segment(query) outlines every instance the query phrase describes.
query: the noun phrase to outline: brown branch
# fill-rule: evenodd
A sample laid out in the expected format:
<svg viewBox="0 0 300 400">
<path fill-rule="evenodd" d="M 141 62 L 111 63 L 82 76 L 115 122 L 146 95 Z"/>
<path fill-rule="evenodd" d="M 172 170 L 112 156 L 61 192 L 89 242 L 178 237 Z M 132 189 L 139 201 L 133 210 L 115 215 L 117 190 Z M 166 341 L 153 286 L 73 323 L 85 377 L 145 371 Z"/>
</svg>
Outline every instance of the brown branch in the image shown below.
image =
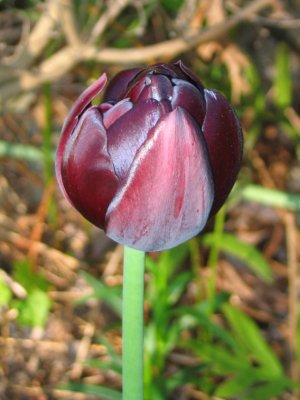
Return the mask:
<svg viewBox="0 0 300 400">
<path fill-rule="evenodd" d="M 67 41 L 70 46 L 81 46 L 82 42 L 77 28 L 74 13 L 74 4 L 73 0 L 65 0 L 61 1 L 61 21 L 62 29 L 65 35 L 65 37 Z"/>
<path fill-rule="evenodd" d="M 16 77 L 13 82 L 8 82 L 0 88 L 0 104 L 5 102 L 7 98 L 29 90 L 34 90 L 46 81 L 55 81 L 72 69 L 76 65 L 80 62 L 85 61 L 97 61 L 103 63 L 116 63 L 125 65 L 135 63 L 140 63 L 155 59 L 161 59 L 175 57 L 184 52 L 200 44 L 219 38 L 239 23 L 251 17 L 256 13 L 267 6 L 272 4 L 272 0 L 255 0 L 232 16 L 223 22 L 196 34 L 182 38 L 178 38 L 147 46 L 140 48 L 120 49 L 110 48 L 98 49 L 96 46 L 90 45 L 67 46 L 60 50 L 48 59 L 41 63 L 40 67 L 34 72 L 23 71 L 18 72 L 14 72 Z"/>
<path fill-rule="evenodd" d="M 101 16 L 98 21 L 95 25 L 91 33 L 88 42 L 90 44 L 96 43 L 94 42 L 98 39 L 99 39 L 109 24 L 116 19 L 116 18 L 122 11 L 130 2 L 130 0 L 111 0 L 108 5 L 107 7 L 107 11 L 101 15 Z"/>
<path fill-rule="evenodd" d="M 261 25 L 267 27 L 278 29 L 287 29 L 285 30 L 299 29 L 300 27 L 300 19 L 298 18 L 291 18 L 291 17 L 283 19 L 273 19 L 261 17 L 254 17 L 253 22 Z"/>
<path fill-rule="evenodd" d="M 55 30 L 55 26 L 58 24 L 60 12 L 60 0 L 49 0 L 45 5 L 45 12 L 39 19 L 23 46 L 21 51 L 17 52 L 14 57 L 10 57 L 10 58 L 6 65 L 10 67 L 21 68 L 25 69 L 33 63 L 36 58 L 40 55 L 49 42 L 49 40 L 53 37 L 53 33 Z"/>
<path fill-rule="evenodd" d="M 290 376 L 295 382 L 299 382 L 300 373 L 297 358 L 298 345 L 297 340 L 298 318 L 298 288 L 299 266 L 297 250 L 298 250 L 298 234 L 295 222 L 295 216 L 291 213 L 285 213 L 286 237 L 286 241 L 288 261 L 288 275 L 289 289 L 288 293 L 289 313 L 288 329 L 289 335 L 290 359 Z M 299 392 L 296 388 L 293 394 L 293 399 L 299 399 Z"/>
<path fill-rule="evenodd" d="M 51 57 L 43 62 L 40 67 L 36 72 L 12 70 L 11 76 L 6 75 L 1 77 L 1 68 L 0 71 L 0 82 L 4 81 L 5 83 L 0 86 L 0 107 L 10 97 L 12 97 L 20 93 L 35 89 L 41 86 L 44 82 L 57 80 L 73 68 L 78 62 L 82 60 L 80 52 L 80 47 L 67 46 L 56 53 Z"/>
<path fill-rule="evenodd" d="M 216 39 L 220 37 L 242 21 L 251 17 L 255 13 L 268 5 L 272 4 L 272 0 L 256 0 L 223 22 L 205 30 L 195 35 L 188 36 L 185 38 L 177 38 L 141 48 L 125 49 L 120 49 L 108 48 L 100 50 L 100 51 L 93 47 L 87 48 L 83 55 L 87 59 L 91 59 L 105 63 L 119 63 L 126 64 L 142 62 L 163 57 L 174 57 L 196 46 Z"/>
</svg>

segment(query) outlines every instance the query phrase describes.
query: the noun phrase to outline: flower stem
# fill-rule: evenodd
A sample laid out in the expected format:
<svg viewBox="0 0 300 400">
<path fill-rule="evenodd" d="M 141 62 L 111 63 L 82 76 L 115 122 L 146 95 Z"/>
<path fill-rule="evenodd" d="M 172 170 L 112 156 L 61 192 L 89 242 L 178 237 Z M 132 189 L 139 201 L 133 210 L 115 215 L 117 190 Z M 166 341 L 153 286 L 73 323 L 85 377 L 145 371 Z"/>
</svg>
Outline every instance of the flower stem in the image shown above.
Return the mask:
<svg viewBox="0 0 300 400">
<path fill-rule="evenodd" d="M 144 300 L 144 262 L 145 254 L 144 252 L 132 249 L 125 246 L 124 249 L 123 289 L 123 319 L 122 323 L 123 349 L 122 364 L 123 386 L 123 400 L 143 400 L 143 376 L 144 372 L 143 367 L 143 360 L 144 356 L 143 347 L 143 318 L 144 310 L 143 306 Z"/>
</svg>

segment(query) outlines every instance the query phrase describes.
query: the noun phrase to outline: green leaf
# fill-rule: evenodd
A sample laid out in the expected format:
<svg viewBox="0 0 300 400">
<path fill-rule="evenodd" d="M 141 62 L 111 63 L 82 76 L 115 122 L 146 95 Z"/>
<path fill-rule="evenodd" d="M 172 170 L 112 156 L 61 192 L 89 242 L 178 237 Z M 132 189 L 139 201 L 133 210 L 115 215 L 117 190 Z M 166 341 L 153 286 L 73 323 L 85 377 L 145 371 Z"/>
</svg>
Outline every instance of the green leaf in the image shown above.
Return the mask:
<svg viewBox="0 0 300 400">
<path fill-rule="evenodd" d="M 13 143 L 2 140 L 0 140 L 0 158 L 7 157 L 13 158 L 25 161 L 32 162 L 43 162 L 44 157 L 43 152 L 39 149 L 34 147 L 34 146 L 17 143 Z M 52 158 L 55 156 L 52 152 Z"/>
<path fill-rule="evenodd" d="M 283 208 L 287 210 L 293 211 L 300 212 L 300 194 L 288 193 L 272 189 L 264 188 L 260 186 L 249 184 L 241 191 L 241 195 L 244 200 L 256 202 L 262 204 L 269 206 Z"/>
<path fill-rule="evenodd" d="M 80 383 L 69 383 L 67 384 L 59 387 L 60 389 L 65 390 L 83 393 L 94 396 L 98 397 L 102 400 L 122 400 L 122 396 L 121 392 L 108 388 L 103 386 L 90 384 Z"/>
<path fill-rule="evenodd" d="M 27 325 L 32 327 L 45 326 L 51 306 L 51 301 L 48 294 L 49 282 L 40 274 L 32 269 L 29 260 L 22 260 L 24 261 L 19 261 L 14 264 L 14 279 L 18 282 L 27 290 L 27 297 L 21 300 L 17 299 L 12 302 L 12 306 L 16 308 L 19 312 L 18 319 L 19 323 L 23 325 Z"/>
<path fill-rule="evenodd" d="M 263 86 L 261 81 L 261 77 L 257 69 L 255 68 L 253 63 L 252 62 L 246 70 L 246 76 L 249 83 L 252 88 L 252 90 L 250 94 L 251 98 L 251 103 L 253 104 L 256 115 L 259 116 L 266 113 L 266 96 L 264 90 L 262 90 Z"/>
<path fill-rule="evenodd" d="M 224 313 L 231 327 L 237 338 L 238 343 L 244 347 L 250 354 L 254 355 L 256 360 L 260 365 L 265 367 L 265 372 L 270 376 L 283 376 L 283 372 L 282 367 L 276 355 L 266 342 L 256 324 L 244 313 L 228 304 L 225 304 L 223 308 Z"/>
<path fill-rule="evenodd" d="M 85 364 L 90 366 L 94 368 L 104 369 L 106 370 L 110 369 L 119 374 L 123 373 L 122 372 L 122 364 L 120 355 L 118 354 L 110 342 L 106 338 L 104 335 L 100 337 L 99 343 L 105 346 L 106 350 L 107 353 L 110 358 L 110 360 L 108 361 L 104 361 L 96 359 L 91 359 L 86 361 Z"/>
<path fill-rule="evenodd" d="M 3 280 L 0 274 L 0 306 L 8 306 L 8 305 L 12 298 L 12 294 L 10 289 L 7 285 Z"/>
<path fill-rule="evenodd" d="M 111 362 L 107 361 L 103 361 L 95 359 L 85 360 L 84 364 L 89 367 L 107 371 L 110 370 L 111 370 L 120 375 L 122 374 L 122 368 L 119 363 Z"/>
<path fill-rule="evenodd" d="M 161 0 L 161 2 L 163 6 L 167 11 L 172 12 L 177 12 L 183 4 L 184 0 Z"/>
<path fill-rule="evenodd" d="M 202 363 L 197 366 L 183 369 L 182 369 L 178 371 L 167 379 L 166 384 L 168 391 L 171 391 L 188 384 L 189 383 L 198 384 L 199 382 L 199 375 L 202 371 L 206 369 L 206 365 Z"/>
<path fill-rule="evenodd" d="M 22 325 L 27 325 L 33 327 L 43 327 L 46 323 L 51 305 L 51 302 L 47 293 L 39 289 L 34 289 L 29 292 L 27 297 L 23 300 L 15 300 L 12 305 L 19 311 L 18 320 Z"/>
<path fill-rule="evenodd" d="M 256 386 L 252 388 L 251 389 L 248 399 L 250 400 L 255 399 L 265 400 L 269 400 L 274 398 L 274 396 L 278 396 L 282 394 L 287 388 L 291 388 L 291 384 L 286 378 L 282 378 L 278 377 L 275 379 L 271 379 L 268 381 L 261 384 L 256 384 Z"/>
<path fill-rule="evenodd" d="M 242 371 L 249 369 L 249 365 L 246 364 L 244 359 L 232 353 L 232 350 L 227 349 L 221 345 L 205 343 L 201 343 L 194 341 L 194 351 L 196 351 L 201 358 L 213 365 L 213 370 L 217 373 L 226 374 L 234 372 L 236 373 Z"/>
<path fill-rule="evenodd" d="M 256 378 L 253 373 L 252 369 L 248 369 L 241 373 L 237 373 L 233 378 L 227 379 L 222 383 L 218 387 L 214 394 L 219 397 L 225 398 L 229 398 L 233 396 L 238 396 L 238 398 L 244 398 L 242 395 L 247 389 L 250 385 L 255 383 Z M 261 398 L 258 399 L 262 400 Z"/>
<path fill-rule="evenodd" d="M 162 265 L 167 265 L 169 269 L 175 269 L 183 262 L 187 255 L 189 251 L 188 245 L 184 243 L 170 250 L 165 251 L 161 253 L 159 258 L 158 267 Z"/>
<path fill-rule="evenodd" d="M 180 274 L 171 282 L 168 288 L 168 293 L 167 300 L 168 304 L 173 305 L 177 302 L 185 289 L 187 285 L 191 280 L 192 282 L 193 274 L 189 272 L 184 272 Z"/>
<path fill-rule="evenodd" d="M 227 303 L 230 298 L 230 294 L 226 292 L 221 292 L 215 294 L 213 299 L 209 299 L 201 301 L 201 303 L 195 305 L 195 307 L 203 312 L 207 315 L 211 315 L 211 313 L 214 313 L 220 310 L 221 306 L 226 303 Z"/>
<path fill-rule="evenodd" d="M 189 248 L 187 243 L 183 243 L 183 244 L 172 249 L 161 253 L 157 261 L 151 260 L 150 257 L 146 257 L 146 269 L 151 272 L 153 277 L 146 291 L 146 297 L 153 307 L 164 309 L 168 307 L 167 300 L 169 296 L 170 285 L 172 284 L 172 276 L 177 277 L 178 273 L 178 269 L 182 264 L 184 260 L 189 254 Z M 162 297 L 164 297 L 164 302 L 162 298 Z"/>
<path fill-rule="evenodd" d="M 177 325 L 178 324 L 182 330 L 188 329 L 192 327 L 200 327 L 202 333 L 208 333 L 213 336 L 214 339 L 220 340 L 225 344 L 231 348 L 236 350 L 236 343 L 234 339 L 231 334 L 222 327 L 214 322 L 200 306 L 201 305 L 196 304 L 188 307 L 181 307 L 176 310 L 176 315 L 178 319 Z M 192 319 L 187 317 L 193 317 Z"/>
<path fill-rule="evenodd" d="M 127 48 L 131 46 L 132 46 L 132 38 L 122 35 L 115 40 L 114 39 L 113 46 L 114 48 L 123 49 Z"/>
<path fill-rule="evenodd" d="M 254 367 L 250 369 L 242 372 L 227 380 L 220 384 L 214 394 L 221 397 L 226 398 L 236 397 L 241 399 L 248 400 L 256 399 L 263 400 L 269 400 L 276 396 L 280 395 L 286 389 L 291 387 L 291 383 L 286 377 L 265 377 L 265 373 L 259 368 Z"/>
<path fill-rule="evenodd" d="M 47 291 L 49 288 L 49 282 L 40 274 L 32 270 L 30 262 L 27 260 L 23 260 L 21 261 L 17 261 L 14 265 L 14 276 L 15 280 L 21 284 L 26 290 L 28 292 L 38 288 L 42 291 Z"/>
<path fill-rule="evenodd" d="M 276 55 L 275 69 L 276 73 L 274 83 L 274 101 L 278 107 L 284 109 L 290 105 L 292 100 L 292 80 L 290 64 L 290 52 L 289 48 L 287 44 L 282 42 L 278 45 Z"/>
<path fill-rule="evenodd" d="M 90 295 L 86 296 L 75 302 L 76 305 L 85 303 L 88 299 L 94 298 L 105 301 L 115 311 L 117 315 L 121 316 L 122 312 L 122 308 L 121 289 L 120 287 L 109 287 L 101 282 L 99 279 L 97 279 L 85 271 L 81 271 L 80 274 L 93 289 L 95 291 Z"/>
<path fill-rule="evenodd" d="M 150 322 L 146 327 L 144 334 L 144 347 L 146 352 L 146 356 L 154 354 L 154 353 L 156 350 L 156 327 L 153 322 L 154 321 L 150 321 Z"/>
<path fill-rule="evenodd" d="M 241 241 L 231 234 L 223 233 L 222 238 L 219 244 L 220 248 L 225 252 L 241 260 L 254 272 L 262 279 L 267 282 L 270 282 L 272 279 L 272 272 L 270 266 L 260 252 L 252 245 Z M 202 241 L 204 245 L 210 246 L 214 243 L 215 239 L 215 235 L 212 233 L 203 236 Z"/>
</svg>

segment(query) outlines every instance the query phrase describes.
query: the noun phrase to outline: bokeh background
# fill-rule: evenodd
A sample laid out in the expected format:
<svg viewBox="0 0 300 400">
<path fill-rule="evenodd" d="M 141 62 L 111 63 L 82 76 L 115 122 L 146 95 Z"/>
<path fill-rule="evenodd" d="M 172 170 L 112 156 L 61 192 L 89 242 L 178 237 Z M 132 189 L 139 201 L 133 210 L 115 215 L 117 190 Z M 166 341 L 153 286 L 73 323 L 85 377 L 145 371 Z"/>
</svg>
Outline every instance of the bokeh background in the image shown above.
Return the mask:
<svg viewBox="0 0 300 400">
<path fill-rule="evenodd" d="M 0 0 L 0 349 L 0 400 L 91 399 L 121 399 L 121 327 L 122 247 L 108 240 L 103 233 L 86 222 L 67 203 L 59 191 L 54 176 L 53 160 L 62 124 L 73 102 L 84 89 L 104 71 L 111 77 L 121 69 L 161 62 L 174 62 L 180 59 L 195 71 L 205 86 L 219 90 L 233 103 L 241 120 L 245 139 L 243 166 L 237 183 L 226 204 L 202 234 L 174 250 L 148 255 L 145 279 L 145 400 L 209 400 L 231 399 L 244 400 L 299 400 L 300 353 L 299 297 L 300 225 L 300 99 L 300 6 L 297 0 L 70 0 Z"/>
</svg>

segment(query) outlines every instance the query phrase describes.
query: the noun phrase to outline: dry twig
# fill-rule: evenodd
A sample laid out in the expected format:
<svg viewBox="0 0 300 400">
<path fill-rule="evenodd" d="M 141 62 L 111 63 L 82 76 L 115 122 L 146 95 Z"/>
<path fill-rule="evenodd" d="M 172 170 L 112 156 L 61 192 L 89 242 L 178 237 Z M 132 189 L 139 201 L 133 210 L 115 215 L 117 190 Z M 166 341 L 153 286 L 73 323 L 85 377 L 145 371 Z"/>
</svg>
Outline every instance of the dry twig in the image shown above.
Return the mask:
<svg viewBox="0 0 300 400">
<path fill-rule="evenodd" d="M 119 49 L 113 48 L 103 48 L 99 50 L 96 46 L 90 43 L 82 44 L 75 33 L 75 29 L 74 25 L 67 32 L 69 44 L 57 52 L 47 60 L 43 61 L 35 71 L 19 70 L 15 69 L 11 71 L 10 76 L 6 76 L 4 83 L 0 88 L 0 104 L 4 104 L 7 99 L 20 93 L 36 89 L 42 84 L 47 81 L 55 81 L 71 70 L 74 66 L 83 61 L 96 61 L 102 63 L 115 63 L 120 64 L 143 63 L 149 60 L 175 57 L 184 52 L 200 44 L 219 38 L 235 26 L 241 22 L 248 19 L 256 13 L 267 6 L 272 4 L 272 0 L 255 0 L 226 20 L 196 34 L 169 40 L 140 48 Z M 108 15 L 99 20 L 91 34 L 94 39 L 98 38 L 109 22 L 111 17 Z M 124 0 L 119 2 L 120 6 L 115 12 L 119 11 L 129 2 Z M 33 51 L 34 56 L 41 51 L 41 45 Z M 7 70 L 4 72 L 0 70 L 0 82 L 3 81 L 3 73 L 7 74 Z M 67 2 L 64 12 L 71 12 Z M 44 37 L 49 35 L 49 30 L 44 34 Z M 56 0 L 50 2 L 54 7 Z M 69 21 L 73 21 L 69 15 Z M 34 59 L 32 55 L 30 61 Z M 51 20 L 53 24 L 53 18 Z"/>
<path fill-rule="evenodd" d="M 89 44 L 94 44 L 96 40 L 100 38 L 103 33 L 110 23 L 116 19 L 116 18 L 122 11 L 130 2 L 130 0 L 111 0 L 108 5 L 107 7 L 107 11 L 101 15 L 101 16 L 98 21 L 95 25 L 91 33 L 90 37 L 88 41 Z"/>
<path fill-rule="evenodd" d="M 295 382 L 299 382 L 300 374 L 297 357 L 298 349 L 297 337 L 298 321 L 298 285 L 299 267 L 297 250 L 298 252 L 298 238 L 297 229 L 295 223 L 295 216 L 291 213 L 286 213 L 284 217 L 286 228 L 286 237 L 288 261 L 288 271 L 289 291 L 288 295 L 289 309 L 289 319 L 288 323 L 289 333 L 290 359 L 290 373 L 291 377 Z M 295 389 L 293 399 L 298 399 L 299 391 Z"/>
<path fill-rule="evenodd" d="M 60 12 L 61 13 L 60 0 L 48 0 L 45 6 L 45 10 L 43 14 L 36 24 L 32 31 L 27 40 L 20 48 L 21 51 L 17 52 L 12 58 L 8 60 L 4 65 L 11 68 L 25 69 L 31 65 L 42 52 L 53 36 L 54 33 L 58 24 Z"/>
</svg>

